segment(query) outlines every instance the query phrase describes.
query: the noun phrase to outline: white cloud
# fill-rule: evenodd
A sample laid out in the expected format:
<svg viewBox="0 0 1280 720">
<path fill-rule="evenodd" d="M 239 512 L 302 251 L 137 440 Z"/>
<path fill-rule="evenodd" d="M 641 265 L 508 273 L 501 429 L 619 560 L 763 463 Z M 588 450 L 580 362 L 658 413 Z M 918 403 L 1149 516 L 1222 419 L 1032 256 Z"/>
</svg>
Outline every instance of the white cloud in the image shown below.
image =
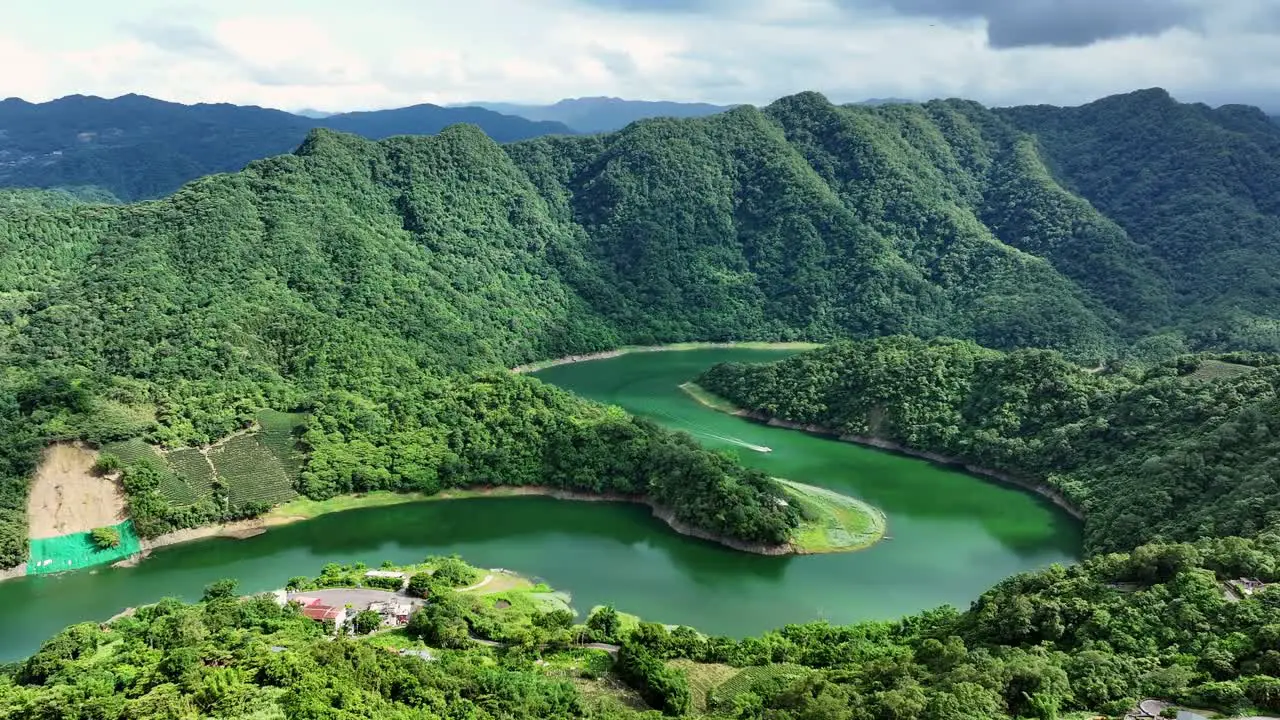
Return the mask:
<svg viewBox="0 0 1280 720">
<path fill-rule="evenodd" d="M 352 6 L 349 2 L 282 0 L 266 5 L 243 0 L 170 7 L 161 0 L 139 0 L 124 10 L 86 0 L 68 0 L 53 10 L 28 5 L 0 29 L 0 93 L 40 101 L 76 92 L 109 96 L 135 92 L 181 101 L 222 101 L 292 108 L 354 109 L 475 100 L 549 102 L 567 96 L 593 95 L 757 103 L 812 88 L 844 101 L 870 97 L 966 96 L 991 104 L 1038 102 L 1077 103 L 1110 93 L 1160 85 L 1181 98 L 1280 104 L 1280 18 L 1269 15 L 1261 2 L 1220 3 L 1193 29 L 1172 28 L 1153 36 L 1120 38 L 1078 47 L 992 49 L 981 16 L 894 16 L 887 0 L 867 0 L 851 13 L 849 0 L 752 0 L 706 5 L 726 11 L 630 13 L 592 5 L 589 0 L 381 0 Z"/>
</svg>

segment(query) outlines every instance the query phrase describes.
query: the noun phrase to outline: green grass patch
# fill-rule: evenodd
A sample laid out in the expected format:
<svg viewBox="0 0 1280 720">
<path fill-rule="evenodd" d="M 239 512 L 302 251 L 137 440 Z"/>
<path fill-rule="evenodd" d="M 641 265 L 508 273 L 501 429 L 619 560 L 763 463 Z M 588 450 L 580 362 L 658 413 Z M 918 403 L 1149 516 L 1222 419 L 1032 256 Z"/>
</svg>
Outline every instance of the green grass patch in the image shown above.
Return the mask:
<svg viewBox="0 0 1280 720">
<path fill-rule="evenodd" d="M 250 502 L 262 502 L 273 505 L 298 497 L 291 480 L 281 463 L 266 447 L 256 435 L 249 434 L 235 437 L 224 444 L 209 450 L 209 456 L 219 477 L 226 486 L 229 500 L 233 507 Z"/>
<path fill-rule="evenodd" d="M 314 500 L 299 495 L 275 508 L 265 517 L 278 520 L 293 520 L 310 519 L 331 513 L 366 508 L 382 507 L 420 502 L 496 497 L 527 496 L 533 494 L 528 489 L 517 487 L 496 487 L 475 489 L 450 489 L 431 495 L 420 493 L 398 493 L 390 491 L 377 491 L 355 495 L 343 495 L 324 500 Z"/>
<path fill-rule="evenodd" d="M 408 649 L 420 650 L 425 649 L 431 649 L 419 639 L 411 636 L 402 628 L 399 628 L 380 632 L 364 637 L 363 641 L 372 646 L 396 651 Z"/>
<path fill-rule="evenodd" d="M 724 413 L 733 414 L 741 412 L 741 408 L 730 401 L 711 392 L 693 382 L 687 382 L 679 386 L 681 390 L 703 405 Z"/>
<path fill-rule="evenodd" d="M 1220 379 L 1226 379 L 1238 377 L 1249 373 L 1257 369 L 1250 366 L 1210 359 L 1202 361 L 1195 371 L 1184 377 L 1188 380 L 1204 382 Z"/>
<path fill-rule="evenodd" d="M 364 508 L 382 507 L 430 500 L 433 497 L 418 493 L 396 493 L 388 491 L 379 491 L 356 495 L 337 496 L 324 500 L 315 500 L 301 496 L 295 498 L 276 507 L 267 514 L 266 518 L 283 520 L 310 519 L 331 513 Z"/>
<path fill-rule="evenodd" d="M 804 518 L 792 536 L 792 544 L 798 551 L 806 553 L 823 553 L 851 551 L 866 548 L 883 538 L 886 531 L 885 517 L 880 510 L 858 499 L 823 488 L 775 478 L 788 492 L 788 501 L 797 504 Z"/>
</svg>

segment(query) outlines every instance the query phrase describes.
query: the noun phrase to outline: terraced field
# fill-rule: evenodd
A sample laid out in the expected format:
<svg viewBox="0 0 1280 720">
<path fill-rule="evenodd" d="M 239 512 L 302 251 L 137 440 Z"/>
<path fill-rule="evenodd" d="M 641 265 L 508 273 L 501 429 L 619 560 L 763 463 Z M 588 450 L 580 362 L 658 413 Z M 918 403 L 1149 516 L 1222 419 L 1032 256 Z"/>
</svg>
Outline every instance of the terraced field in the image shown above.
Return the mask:
<svg viewBox="0 0 1280 720">
<path fill-rule="evenodd" d="M 804 666 L 786 663 L 746 667 L 722 683 L 709 692 L 707 702 L 710 707 L 731 703 L 734 698 L 741 694 L 751 691 L 758 684 L 776 679 L 789 680 L 801 677 L 813 672 Z"/>
<path fill-rule="evenodd" d="M 145 460 L 162 460 L 162 457 L 156 448 L 141 439 L 136 438 L 126 441 L 109 443 L 102 448 L 103 452 L 112 454 L 121 459 L 126 465 L 141 462 Z"/>
<path fill-rule="evenodd" d="M 237 436 L 224 444 L 210 450 L 209 456 L 219 477 L 226 486 L 230 505 L 235 506 L 250 502 L 261 502 L 273 505 L 294 498 L 297 494 L 283 463 L 269 449 L 257 434 Z"/>
<path fill-rule="evenodd" d="M 160 491 L 173 505 L 184 506 L 213 497 L 215 481 L 224 483 L 230 505 L 235 506 L 250 502 L 280 503 L 297 497 L 292 485 L 303 468 L 304 457 L 299 448 L 299 436 L 307 415 L 266 410 L 257 415 L 260 430 L 234 437 L 207 450 L 208 459 L 199 448 L 183 448 L 164 453 L 140 439 L 108 444 L 103 450 L 116 455 L 127 465 L 149 460 L 167 471 L 161 481 Z"/>
<path fill-rule="evenodd" d="M 213 471 L 204 455 L 196 448 L 186 448 L 169 452 L 166 457 L 172 469 L 185 483 L 195 495 L 203 497 L 212 495 L 214 478 Z"/>
<path fill-rule="evenodd" d="M 1187 380 L 1204 382 L 1222 378 L 1231 378 L 1246 374 L 1256 369 L 1250 366 L 1210 359 L 1203 360 L 1195 371 L 1186 376 Z"/>
<path fill-rule="evenodd" d="M 304 457 L 299 448 L 299 437 L 307 417 L 305 413 L 287 413 L 271 410 L 264 410 L 258 414 L 257 420 L 261 429 L 258 435 L 265 446 L 278 460 L 291 481 L 296 480 L 303 467 Z"/>
</svg>

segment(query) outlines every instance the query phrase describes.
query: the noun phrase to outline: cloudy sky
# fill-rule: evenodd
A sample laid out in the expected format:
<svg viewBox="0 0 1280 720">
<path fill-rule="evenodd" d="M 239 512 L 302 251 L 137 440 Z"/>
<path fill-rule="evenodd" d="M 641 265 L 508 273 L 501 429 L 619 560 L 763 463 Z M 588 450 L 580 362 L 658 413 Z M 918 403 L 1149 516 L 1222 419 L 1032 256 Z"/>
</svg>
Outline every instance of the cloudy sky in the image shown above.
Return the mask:
<svg viewBox="0 0 1280 720">
<path fill-rule="evenodd" d="M 563 97 L 609 95 L 633 98 L 763 103 L 789 93 L 813 88 L 840 102 L 875 97 L 966 97 L 997 105 L 1029 103 L 1077 104 L 1100 96 L 1160 85 L 1182 100 L 1252 103 L 1280 112 L 1280 0 L 362 0 L 234 0 L 14 1 L 0 26 L 0 95 L 42 101 L 73 93 L 113 96 L 133 92 L 184 102 L 223 101 L 291 109 L 343 110 L 479 100 L 550 102 Z"/>
</svg>

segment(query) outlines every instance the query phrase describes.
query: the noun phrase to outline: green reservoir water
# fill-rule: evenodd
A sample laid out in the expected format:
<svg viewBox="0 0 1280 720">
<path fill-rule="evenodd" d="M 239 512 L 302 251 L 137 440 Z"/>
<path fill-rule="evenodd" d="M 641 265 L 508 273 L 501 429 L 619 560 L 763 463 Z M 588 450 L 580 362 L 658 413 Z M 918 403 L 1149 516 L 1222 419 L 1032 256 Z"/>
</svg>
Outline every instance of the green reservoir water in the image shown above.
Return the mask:
<svg viewBox="0 0 1280 720">
<path fill-rule="evenodd" d="M 548 369 L 537 375 L 544 380 L 691 433 L 710 447 L 738 449 L 743 460 L 772 474 L 851 493 L 886 511 L 890 539 L 858 553 L 780 558 L 749 555 L 677 535 L 638 506 L 521 497 L 423 503 L 340 513 L 280 528 L 247 540 L 214 539 L 161 549 L 136 568 L 94 570 L 0 582 L 0 663 L 30 654 L 49 636 L 70 623 L 105 619 L 124 608 L 172 596 L 195 601 L 206 584 L 224 577 L 236 577 L 245 593 L 279 588 L 290 575 L 316 574 L 325 562 L 412 562 L 430 554 L 458 553 L 477 566 L 508 568 L 540 578 L 571 593 L 580 611 L 605 602 L 659 622 L 691 624 L 707 632 L 742 636 L 789 623 L 823 619 L 838 623 L 895 617 L 946 603 L 964 607 L 986 588 L 1010 574 L 1076 559 L 1081 540 L 1074 520 L 1034 496 L 919 461 L 755 423 L 703 408 L 677 387 L 720 361 L 763 361 L 785 356 L 782 352 L 718 349 L 636 354 Z M 747 450 L 743 443 L 773 448 L 768 454 Z"/>
</svg>

